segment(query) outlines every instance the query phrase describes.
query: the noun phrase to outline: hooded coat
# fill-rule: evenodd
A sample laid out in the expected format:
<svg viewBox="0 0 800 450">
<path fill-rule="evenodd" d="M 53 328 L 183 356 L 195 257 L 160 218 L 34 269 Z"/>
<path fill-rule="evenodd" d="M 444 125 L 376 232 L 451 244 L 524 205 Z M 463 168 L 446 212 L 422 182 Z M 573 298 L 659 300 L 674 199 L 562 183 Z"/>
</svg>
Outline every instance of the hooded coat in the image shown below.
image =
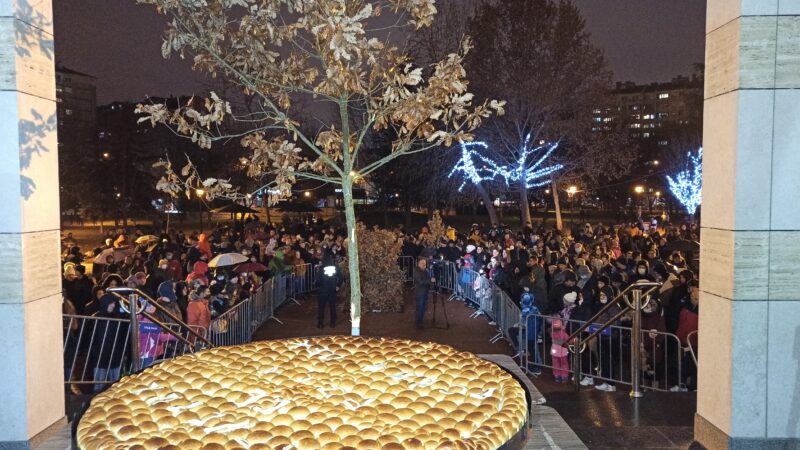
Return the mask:
<svg viewBox="0 0 800 450">
<path fill-rule="evenodd" d="M 206 235 L 201 233 L 198 237 L 198 244 L 197 248 L 201 253 L 206 255 L 209 260 L 212 259 L 212 253 L 211 248 Z"/>
<path fill-rule="evenodd" d="M 188 275 L 186 279 L 186 283 L 189 284 L 196 280 L 202 283 L 203 285 L 208 286 L 209 282 L 208 278 L 206 277 L 206 273 L 208 270 L 208 264 L 202 261 L 198 261 L 194 263 L 193 272 Z"/>
</svg>

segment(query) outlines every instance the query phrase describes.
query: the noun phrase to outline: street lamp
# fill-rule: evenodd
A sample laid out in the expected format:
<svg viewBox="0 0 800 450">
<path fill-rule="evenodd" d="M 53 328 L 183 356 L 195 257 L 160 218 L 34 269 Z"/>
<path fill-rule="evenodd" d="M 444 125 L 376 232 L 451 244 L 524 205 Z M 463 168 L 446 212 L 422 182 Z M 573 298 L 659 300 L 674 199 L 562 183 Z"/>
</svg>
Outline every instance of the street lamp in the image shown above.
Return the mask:
<svg viewBox="0 0 800 450">
<path fill-rule="evenodd" d="M 199 207 L 200 219 L 200 230 L 201 234 L 204 230 L 203 229 L 203 213 L 202 209 L 203 205 L 203 197 L 205 193 L 206 192 L 202 189 L 196 189 L 196 193 L 199 200 L 199 204 L 200 208 Z"/>
<path fill-rule="evenodd" d="M 304 194 L 305 197 L 307 198 L 311 196 L 311 192 L 309 191 L 305 191 Z"/>
<path fill-rule="evenodd" d="M 637 194 L 642 194 L 644 191 L 644 187 L 642 186 L 637 186 L 634 188 L 634 192 Z"/>
<path fill-rule="evenodd" d="M 578 188 L 574 185 L 569 187 L 566 191 L 570 200 L 570 206 L 571 214 L 573 214 L 573 219 L 571 220 L 574 220 L 574 197 L 577 192 L 578 192 Z"/>
</svg>

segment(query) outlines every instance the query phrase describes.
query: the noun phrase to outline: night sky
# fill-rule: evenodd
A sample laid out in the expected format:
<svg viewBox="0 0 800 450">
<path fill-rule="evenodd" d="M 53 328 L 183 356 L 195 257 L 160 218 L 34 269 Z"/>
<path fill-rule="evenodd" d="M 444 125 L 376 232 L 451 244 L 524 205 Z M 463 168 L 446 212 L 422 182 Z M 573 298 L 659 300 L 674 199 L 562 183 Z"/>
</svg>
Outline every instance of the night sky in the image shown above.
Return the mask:
<svg viewBox="0 0 800 450">
<path fill-rule="evenodd" d="M 117 100 L 140 100 L 147 95 L 158 96 L 189 94 L 205 91 L 203 77 L 191 71 L 189 62 L 175 57 L 169 60 L 162 59 L 160 49 L 165 18 L 156 14 L 152 6 L 136 4 L 135 0 L 53 0 L 55 33 L 56 57 L 60 64 L 97 77 L 98 105 Z M 573 0 L 583 13 L 594 40 L 605 52 L 617 81 L 630 80 L 637 82 L 666 81 L 677 75 L 690 73 L 692 63 L 703 61 L 704 45 L 705 0 Z"/>
</svg>

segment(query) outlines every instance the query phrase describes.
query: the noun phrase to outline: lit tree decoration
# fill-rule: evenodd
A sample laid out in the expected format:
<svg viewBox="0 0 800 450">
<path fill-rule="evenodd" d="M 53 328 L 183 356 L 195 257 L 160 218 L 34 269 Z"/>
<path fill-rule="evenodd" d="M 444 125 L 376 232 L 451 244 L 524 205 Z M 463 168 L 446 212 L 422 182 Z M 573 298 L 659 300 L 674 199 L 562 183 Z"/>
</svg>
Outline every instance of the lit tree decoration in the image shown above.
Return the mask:
<svg viewBox="0 0 800 450">
<path fill-rule="evenodd" d="M 507 186 L 511 183 L 525 180 L 527 188 L 541 187 L 550 183 L 549 176 L 555 172 L 562 169 L 564 165 L 558 164 L 542 167 L 545 162 L 558 147 L 558 144 L 548 144 L 530 147 L 530 135 L 528 135 L 518 159 L 513 165 L 502 165 L 483 155 L 477 149 L 489 149 L 488 145 L 483 142 L 477 142 L 461 143 L 462 154 L 459 160 L 450 173 L 449 178 L 460 172 L 464 174 L 464 180 L 459 188 L 460 192 L 469 180 L 476 185 L 484 181 L 494 181 L 500 178 Z M 476 159 L 480 167 L 475 164 Z M 545 152 L 537 155 L 541 151 Z"/>
<path fill-rule="evenodd" d="M 666 176 L 670 190 L 673 194 L 685 208 L 690 215 L 694 215 L 702 200 L 701 190 L 702 184 L 702 148 L 699 148 L 695 156 L 690 152 L 687 153 L 688 158 L 686 168 L 678 173 L 674 179 L 670 176 Z"/>
</svg>

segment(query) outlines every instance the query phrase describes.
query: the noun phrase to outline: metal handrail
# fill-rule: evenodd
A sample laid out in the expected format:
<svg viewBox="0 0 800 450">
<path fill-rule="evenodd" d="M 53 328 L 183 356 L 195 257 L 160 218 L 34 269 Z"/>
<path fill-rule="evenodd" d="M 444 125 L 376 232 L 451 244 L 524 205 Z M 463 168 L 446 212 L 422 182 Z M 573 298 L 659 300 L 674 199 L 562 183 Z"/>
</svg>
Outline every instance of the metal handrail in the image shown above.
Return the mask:
<svg viewBox="0 0 800 450">
<path fill-rule="evenodd" d="M 576 367 L 574 380 L 575 388 L 579 390 L 579 367 L 580 359 L 579 355 L 582 344 L 597 336 L 630 311 L 634 312 L 631 341 L 631 380 L 632 386 L 630 394 L 631 398 L 640 398 L 644 396 L 640 387 L 640 369 L 639 350 L 641 335 L 641 310 L 643 306 L 641 302 L 642 297 L 647 296 L 660 287 L 663 283 L 640 280 L 625 289 L 599 311 L 589 320 L 581 326 L 562 345 L 566 346 L 573 345 L 578 351 L 573 351 L 573 366 Z M 619 304 L 621 298 L 625 300 L 625 304 L 617 314 L 584 339 L 580 339 L 580 334 L 590 326 L 594 324 L 595 320 L 614 306 Z M 633 295 L 633 303 L 629 302 L 625 296 L 630 291 Z M 650 287 L 644 293 L 641 289 Z"/>
<path fill-rule="evenodd" d="M 133 293 L 148 300 L 148 303 L 153 305 L 159 312 L 163 313 L 173 320 L 179 326 L 187 329 L 189 333 L 194 336 L 210 348 L 215 347 L 208 339 L 195 331 L 190 326 L 161 305 L 156 301 L 140 290 L 136 288 L 122 287 L 108 289 L 108 291 L 123 300 L 130 302 L 130 300 L 117 292 L 126 292 Z M 141 313 L 158 325 L 165 329 L 168 333 L 181 340 L 185 343 L 191 346 L 193 344 L 184 338 L 157 319 L 143 310 Z M 129 308 L 133 310 L 133 306 L 129 304 Z"/>
<path fill-rule="evenodd" d="M 566 342 L 572 341 L 588 328 L 594 324 L 594 322 L 608 310 L 618 303 L 627 293 L 635 288 L 653 286 L 653 289 L 648 290 L 644 295 L 648 295 L 657 287 L 661 286 L 661 284 L 656 282 L 642 282 L 641 280 L 633 284 L 632 284 L 618 294 L 614 299 L 610 301 L 585 323 L 569 336 Z M 611 324 L 607 324 L 599 330 L 602 331 Z"/>
</svg>

